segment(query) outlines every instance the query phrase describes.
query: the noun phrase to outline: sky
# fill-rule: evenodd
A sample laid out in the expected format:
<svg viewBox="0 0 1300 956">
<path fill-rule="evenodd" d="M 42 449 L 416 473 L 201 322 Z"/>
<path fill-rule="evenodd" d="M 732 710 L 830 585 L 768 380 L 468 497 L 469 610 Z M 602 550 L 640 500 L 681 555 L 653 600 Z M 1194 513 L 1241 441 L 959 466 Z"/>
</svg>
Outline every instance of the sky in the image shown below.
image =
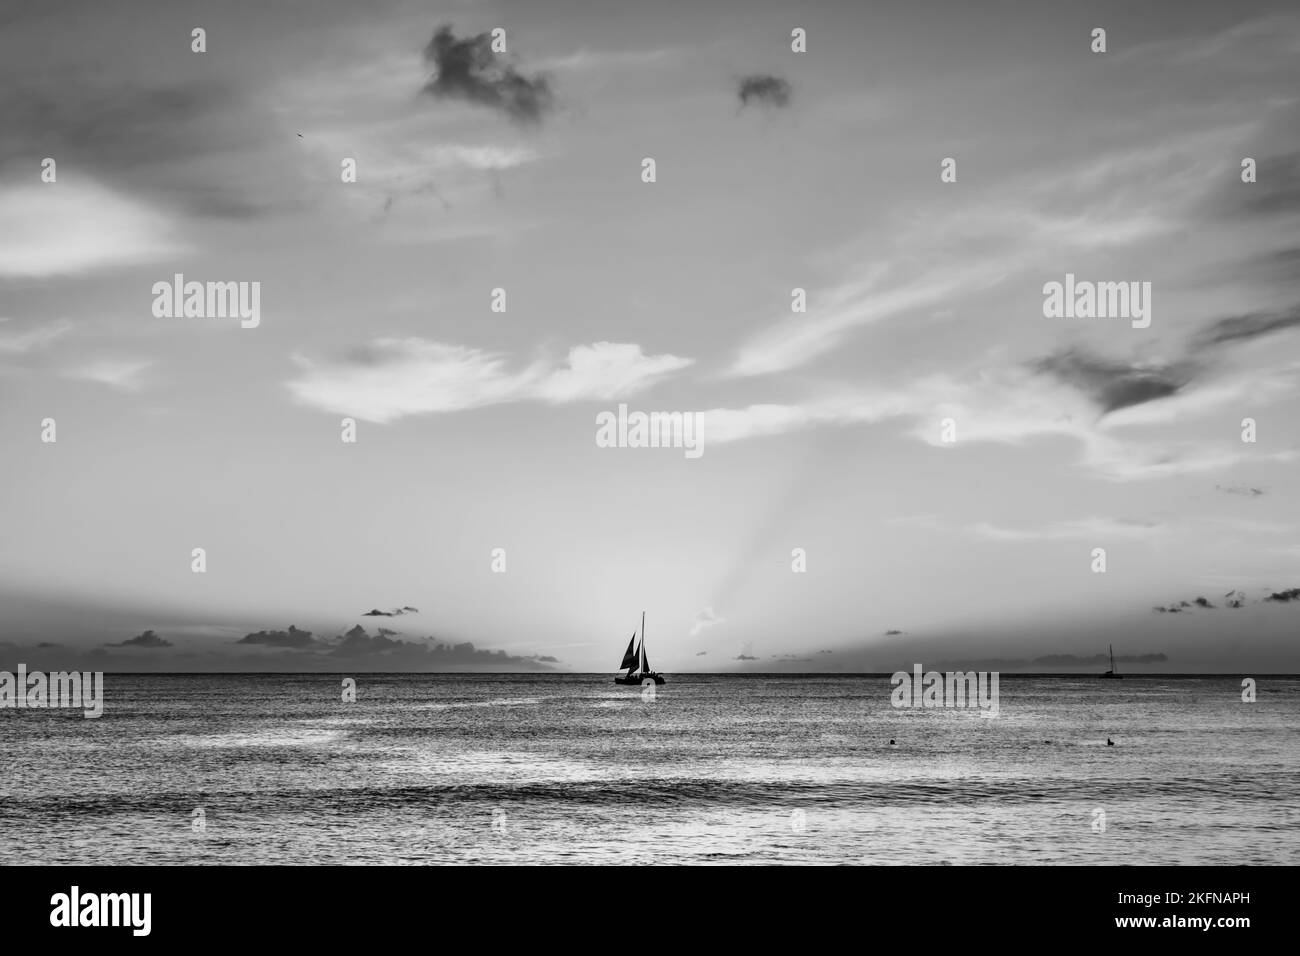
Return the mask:
<svg viewBox="0 0 1300 956">
<path fill-rule="evenodd" d="M 1300 672 L 1300 394 L 1300 12 L 1291 2 L 1012 3 L 538 2 L 135 2 L 129 9 L 85 1 L 16 5 L 0 17 L 0 665 L 134 670 L 556 669 L 612 672 L 645 610 L 648 656 L 659 670 L 878 671 L 981 662 L 1007 670 L 1093 670 L 1112 643 L 1125 672 Z M 699 415 L 703 452 L 598 445 L 597 417 L 620 408 Z M 156 314 L 154 284 L 187 281 L 260 283 L 259 320 Z M 1045 286 L 1078 281 L 1150 283 L 1149 318 L 1045 316 Z"/>
</svg>

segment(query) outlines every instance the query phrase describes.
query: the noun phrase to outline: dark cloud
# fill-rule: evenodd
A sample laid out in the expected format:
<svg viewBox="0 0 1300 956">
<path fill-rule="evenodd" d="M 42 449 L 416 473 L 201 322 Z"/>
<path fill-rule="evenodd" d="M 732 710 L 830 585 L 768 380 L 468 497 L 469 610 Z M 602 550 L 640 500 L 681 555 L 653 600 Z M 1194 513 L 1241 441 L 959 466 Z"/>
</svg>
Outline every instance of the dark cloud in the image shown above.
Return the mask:
<svg viewBox="0 0 1300 956">
<path fill-rule="evenodd" d="M 773 75 L 763 74 L 755 74 L 744 77 L 739 81 L 738 94 L 742 108 L 751 102 L 778 107 L 788 106 L 792 91 L 790 83 L 784 79 Z"/>
<path fill-rule="evenodd" d="M 901 630 L 895 629 L 891 629 L 884 632 L 886 636 L 897 636 L 905 633 Z"/>
<path fill-rule="evenodd" d="M 157 88 L 134 80 L 75 73 L 54 78 L 48 70 L 0 86 L 0 112 L 7 133 L 0 141 L 0 171 L 50 155 L 58 161 L 61 182 L 68 168 L 93 171 L 95 178 L 115 188 L 146 195 L 199 216 L 246 221 L 300 206 L 307 201 L 307 189 L 284 149 L 270 162 L 266 158 L 241 164 L 231 159 L 262 148 L 275 122 L 273 111 L 242 92 L 211 82 Z"/>
<path fill-rule="evenodd" d="M 1189 365 L 1149 366 L 1108 360 L 1074 348 L 1039 360 L 1034 367 L 1037 372 L 1049 374 L 1087 394 L 1105 413 L 1175 395 L 1192 378 Z"/>
<path fill-rule="evenodd" d="M 435 97 L 459 99 L 492 108 L 521 123 L 536 123 L 552 108 L 554 99 L 548 79 L 542 75 L 524 76 L 508 63 L 501 62 L 491 48 L 491 34 L 484 32 L 470 37 L 456 38 L 449 24 L 438 28 L 423 53 L 426 63 L 436 71 L 422 89 Z"/>
<path fill-rule="evenodd" d="M 1216 489 L 1226 494 L 1253 497 L 1263 496 L 1265 493 L 1262 489 L 1241 485 L 1227 486 L 1215 485 Z"/>
<path fill-rule="evenodd" d="M 359 624 L 335 639 L 320 639 L 293 626 L 286 631 L 262 631 L 248 635 L 236 643 L 258 645 L 292 651 L 306 660 L 347 659 L 350 663 L 381 664 L 385 667 L 430 670 L 472 668 L 550 670 L 549 664 L 559 663 L 557 659 L 543 656 L 519 657 L 500 651 L 479 650 L 470 642 L 451 644 L 431 641 L 409 641 L 401 639 L 399 632 L 381 627 L 372 635 Z"/>
<path fill-rule="evenodd" d="M 107 646 L 126 647 L 160 648 L 171 647 L 172 643 L 161 637 L 153 630 L 147 630 L 137 636 L 116 644 L 111 644 Z"/>
<path fill-rule="evenodd" d="M 1199 596 L 1189 602 L 1184 600 L 1164 606 L 1156 606 L 1151 610 L 1161 613 L 1178 613 L 1196 608 L 1207 609 L 1218 609 L 1209 599 Z M 1244 592 L 1236 591 L 1230 591 L 1225 596 L 1225 606 L 1229 608 L 1240 608 L 1244 606 L 1246 599 Z"/>
<path fill-rule="evenodd" d="M 1286 603 L 1293 601 L 1300 600 L 1300 588 L 1293 588 L 1273 593 L 1264 599 L 1267 601 Z"/>
<path fill-rule="evenodd" d="M 317 644 L 311 632 L 297 629 L 292 624 L 287 631 L 261 631 L 247 635 L 235 643 L 287 648 L 304 648 Z"/>
<path fill-rule="evenodd" d="M 530 655 L 527 659 L 543 663 L 559 663 L 559 659 L 553 656 L 543 655 Z"/>
<path fill-rule="evenodd" d="M 705 651 L 698 651 L 700 652 L 696 652 L 695 656 L 704 656 L 709 652 Z"/>
<path fill-rule="evenodd" d="M 741 654 L 732 659 L 742 661 L 751 661 L 758 660 L 757 656 L 752 656 L 745 654 Z"/>
<path fill-rule="evenodd" d="M 1292 308 L 1284 311 L 1265 313 L 1251 313 L 1219 319 L 1201 331 L 1195 340 L 1196 344 L 1202 347 L 1249 340 L 1272 333 L 1300 326 L 1300 308 Z"/>
<path fill-rule="evenodd" d="M 373 607 L 370 611 L 365 612 L 360 616 L 375 616 L 390 617 L 401 616 L 412 613 L 418 613 L 418 609 L 410 606 L 405 606 L 389 611 L 383 611 Z"/>
</svg>

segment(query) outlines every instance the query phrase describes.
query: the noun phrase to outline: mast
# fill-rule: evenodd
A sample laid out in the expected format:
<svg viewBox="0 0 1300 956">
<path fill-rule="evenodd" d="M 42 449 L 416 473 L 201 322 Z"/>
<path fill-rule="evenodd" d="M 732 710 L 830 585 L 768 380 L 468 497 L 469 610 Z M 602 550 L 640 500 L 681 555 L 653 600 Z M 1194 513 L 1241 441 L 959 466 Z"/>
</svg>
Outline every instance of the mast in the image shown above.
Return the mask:
<svg viewBox="0 0 1300 956">
<path fill-rule="evenodd" d="M 1108 645 L 1110 653 L 1110 662 L 1112 674 L 1114 672 L 1115 668 L 1113 652 L 1113 643 L 1112 645 Z"/>
<path fill-rule="evenodd" d="M 641 669 L 643 676 L 649 669 L 648 660 L 645 648 L 645 611 L 643 610 L 642 626 L 641 633 L 641 652 L 640 657 L 641 665 Z"/>
</svg>

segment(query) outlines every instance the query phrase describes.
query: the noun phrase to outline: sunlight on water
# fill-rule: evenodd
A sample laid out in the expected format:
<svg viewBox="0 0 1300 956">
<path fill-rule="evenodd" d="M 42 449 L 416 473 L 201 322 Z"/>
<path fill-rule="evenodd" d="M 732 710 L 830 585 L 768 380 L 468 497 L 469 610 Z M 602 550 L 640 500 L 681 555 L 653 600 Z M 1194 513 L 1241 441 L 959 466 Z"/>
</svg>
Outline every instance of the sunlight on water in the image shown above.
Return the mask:
<svg viewBox="0 0 1300 956">
<path fill-rule="evenodd" d="M 636 688 L 613 688 L 605 675 L 362 675 L 355 704 L 340 701 L 338 677 L 294 675 L 107 675 L 105 716 L 96 722 L 52 710 L 0 714 L 0 828 L 21 838 L 0 843 L 0 863 L 448 863 L 457 862 L 632 863 L 1296 863 L 1300 818 L 1292 804 L 1300 786 L 1300 679 L 1262 677 L 1257 703 L 1241 703 L 1238 678 L 1132 678 L 1123 683 L 1003 676 L 1000 717 L 985 720 L 970 710 L 893 709 L 887 677 L 674 677 L 647 703 Z"/>
</svg>

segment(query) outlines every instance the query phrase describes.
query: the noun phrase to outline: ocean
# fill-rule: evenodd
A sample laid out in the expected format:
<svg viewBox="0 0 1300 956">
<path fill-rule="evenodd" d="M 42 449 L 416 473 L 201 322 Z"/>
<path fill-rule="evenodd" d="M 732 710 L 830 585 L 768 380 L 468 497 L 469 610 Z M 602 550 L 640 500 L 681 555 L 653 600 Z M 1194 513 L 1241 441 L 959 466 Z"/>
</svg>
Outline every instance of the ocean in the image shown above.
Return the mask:
<svg viewBox="0 0 1300 956">
<path fill-rule="evenodd" d="M 75 710 L 0 710 L 0 864 L 1291 864 L 1300 860 L 1300 677 L 1259 677 L 1256 702 L 1243 703 L 1240 676 L 1083 677 L 1002 675 L 997 717 L 969 709 L 891 707 L 889 675 L 669 675 L 652 700 L 596 674 L 357 674 L 355 703 L 342 702 L 342 675 L 106 675 L 104 716 L 88 720 Z"/>
</svg>

